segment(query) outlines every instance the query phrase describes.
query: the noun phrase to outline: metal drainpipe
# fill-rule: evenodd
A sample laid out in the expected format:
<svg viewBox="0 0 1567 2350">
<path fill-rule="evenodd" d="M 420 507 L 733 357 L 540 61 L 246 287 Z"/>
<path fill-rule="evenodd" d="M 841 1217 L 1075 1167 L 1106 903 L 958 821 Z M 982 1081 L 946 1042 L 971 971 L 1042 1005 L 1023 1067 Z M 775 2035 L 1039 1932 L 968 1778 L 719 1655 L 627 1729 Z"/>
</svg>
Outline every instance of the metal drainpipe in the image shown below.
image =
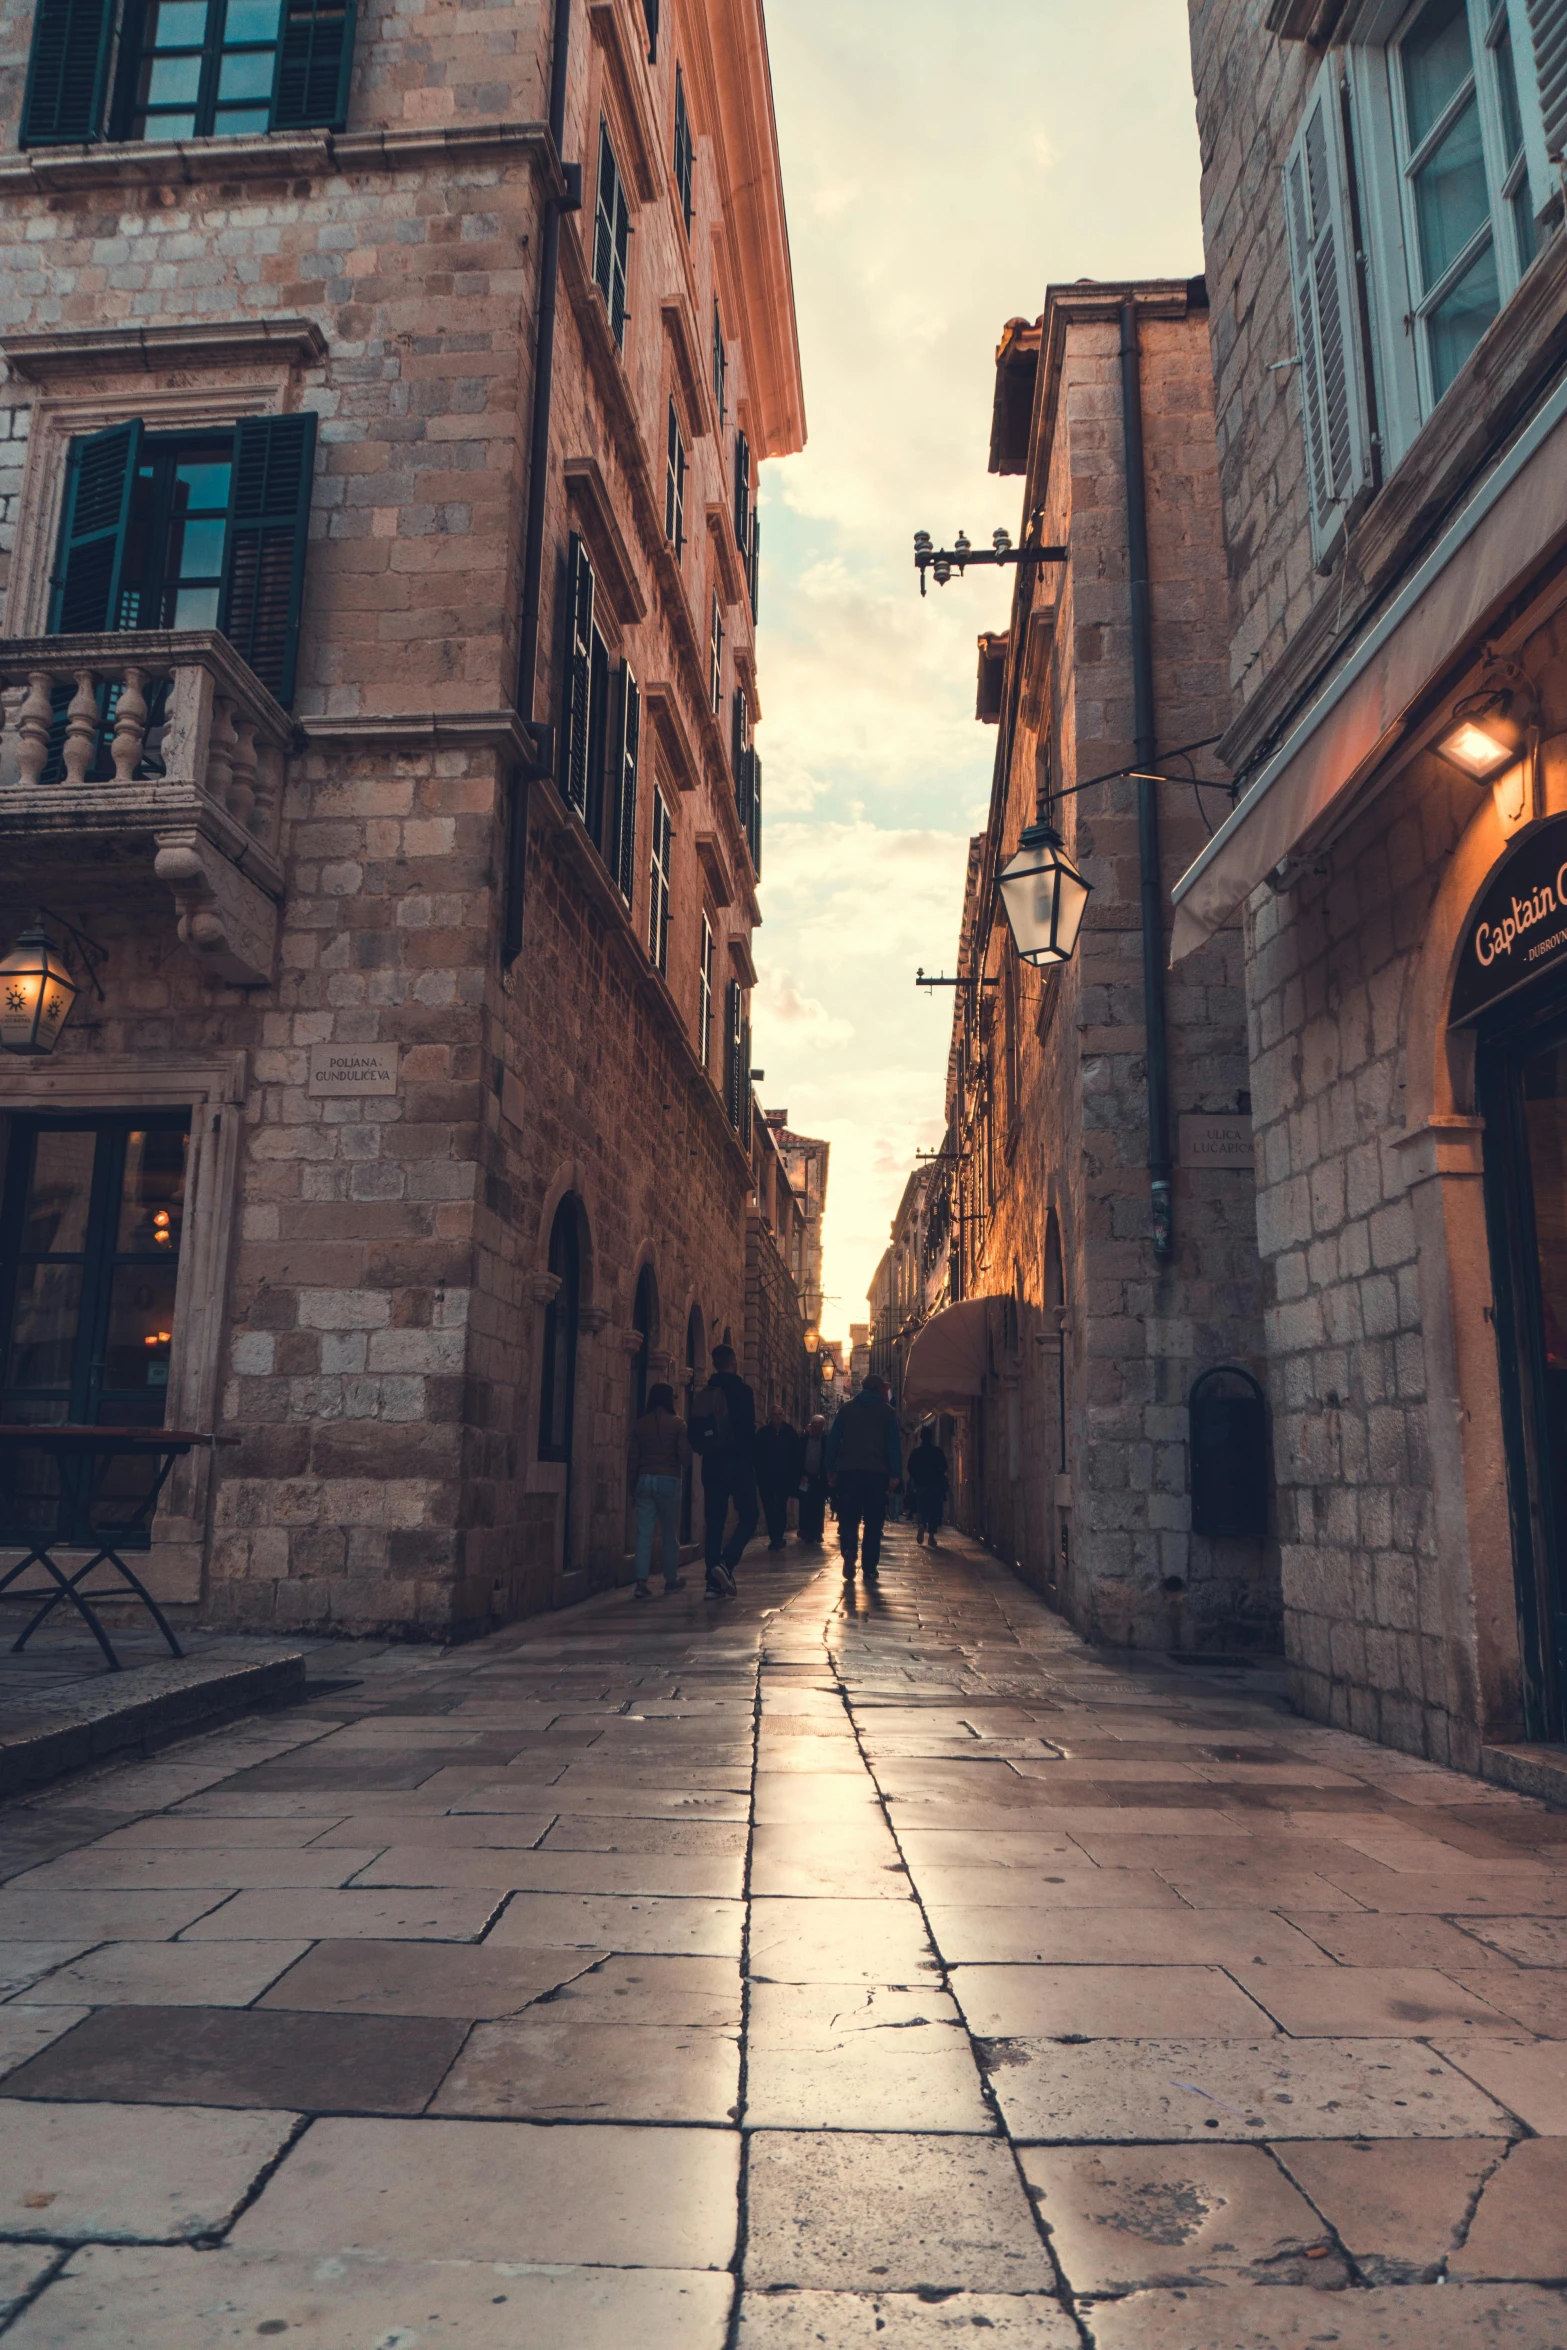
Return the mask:
<svg viewBox="0 0 1567 2350">
<path fill-rule="evenodd" d="M 560 214 L 574 205 L 569 190 L 567 196 L 549 195 L 544 206 L 523 566 L 517 701 L 524 719 L 533 727 L 539 631 L 559 264 Z M 528 774 L 514 776 L 510 811 L 503 958 L 509 964 L 520 952 L 528 803 Z M 556 158 L 560 157 L 564 134 L 572 0 L 554 0 L 548 124 Z"/>
<path fill-rule="evenodd" d="M 1157 785 L 1140 779 L 1137 791 L 1148 1123 L 1148 1151 L 1154 1255 L 1160 1263 L 1169 1263 L 1174 1251 L 1168 1055 L 1164 981 L 1165 960 Z M 1147 770 L 1155 764 L 1157 752 L 1138 326 L 1135 302 L 1122 303 L 1120 353 L 1125 464 L 1136 765 Z"/>
</svg>

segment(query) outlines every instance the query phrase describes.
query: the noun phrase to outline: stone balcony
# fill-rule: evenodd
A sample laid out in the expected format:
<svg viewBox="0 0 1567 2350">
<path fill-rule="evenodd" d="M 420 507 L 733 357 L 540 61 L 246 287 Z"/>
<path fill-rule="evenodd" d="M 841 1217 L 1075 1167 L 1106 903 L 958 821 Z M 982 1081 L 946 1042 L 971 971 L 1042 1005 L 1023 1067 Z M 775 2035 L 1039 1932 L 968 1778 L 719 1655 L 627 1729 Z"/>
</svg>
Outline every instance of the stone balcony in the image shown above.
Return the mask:
<svg viewBox="0 0 1567 2350">
<path fill-rule="evenodd" d="M 268 985 L 274 974 L 283 873 L 278 851 L 284 759 L 296 736 L 293 722 L 223 636 L 209 630 L 0 639 L 0 880 L 14 897 L 119 896 L 143 886 L 172 899 L 179 938 L 217 982 Z"/>
</svg>

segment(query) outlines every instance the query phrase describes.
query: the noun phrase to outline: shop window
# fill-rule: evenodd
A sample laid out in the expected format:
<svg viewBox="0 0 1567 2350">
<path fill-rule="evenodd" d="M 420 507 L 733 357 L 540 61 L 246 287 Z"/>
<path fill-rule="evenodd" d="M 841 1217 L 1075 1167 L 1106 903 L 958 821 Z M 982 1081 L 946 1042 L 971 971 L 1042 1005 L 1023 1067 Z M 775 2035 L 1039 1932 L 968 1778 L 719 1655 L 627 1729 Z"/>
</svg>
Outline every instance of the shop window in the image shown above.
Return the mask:
<svg viewBox="0 0 1567 2350">
<path fill-rule="evenodd" d="M 90 143 L 102 138 L 139 141 L 251 135 L 305 127 L 341 129 L 346 120 L 353 51 L 355 0 L 126 0 L 38 0 L 21 126 L 23 147 Z"/>
</svg>

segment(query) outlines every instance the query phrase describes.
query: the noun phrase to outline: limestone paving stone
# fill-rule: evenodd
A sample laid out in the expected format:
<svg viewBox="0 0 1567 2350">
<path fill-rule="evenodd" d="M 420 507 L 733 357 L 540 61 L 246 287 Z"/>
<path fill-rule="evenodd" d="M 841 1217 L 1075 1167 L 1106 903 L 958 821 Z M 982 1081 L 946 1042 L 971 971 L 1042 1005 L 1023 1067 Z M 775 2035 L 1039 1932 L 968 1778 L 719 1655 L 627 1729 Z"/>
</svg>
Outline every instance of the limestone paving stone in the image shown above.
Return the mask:
<svg viewBox="0 0 1567 2350">
<path fill-rule="evenodd" d="M 321 1821 L 277 1819 L 244 1819 L 226 1820 L 176 1812 L 155 1814 L 130 1822 L 99 1839 L 90 1849 L 100 1853 L 155 1849 L 186 1853 L 209 1847 L 242 1847 L 265 1846 L 299 1849 L 319 1840 Z M 377 1849 L 392 1837 L 367 1835 L 357 1840 L 367 1848 Z"/>
<path fill-rule="evenodd" d="M 259 2002 L 262 2007 L 344 2015 L 439 2016 L 474 2019 L 511 2015 L 566 1984 L 590 1962 L 591 1954 L 580 1950 L 503 1949 L 491 1945 L 354 1940 L 316 1943 L 272 1985 Z"/>
<path fill-rule="evenodd" d="M 297 2114 L 276 2111 L 220 2112 L 171 2106 L 153 2118 L 139 2105 L 0 2101 L 0 2241 L 184 2243 L 220 2232 L 301 2126 Z"/>
<path fill-rule="evenodd" d="M 1507 1980 L 1517 1980 L 1518 1972 L 1512 1960 L 1477 1937 L 1473 1930 L 1434 1915 L 1391 1915 L 1361 1911 L 1321 1913 L 1281 1904 L 1293 1924 L 1336 1962 L 1345 1966 L 1378 1968 L 1407 1966 L 1435 1968 L 1452 1976 L 1483 1971 L 1491 1977 L 1499 1993 Z"/>
<path fill-rule="evenodd" d="M 1340 2037 L 1358 2034 L 1384 2038 L 1401 2035 L 1422 2040 L 1462 2032 L 1493 2030 L 1516 2038 L 1516 2026 L 1478 1994 L 1466 1989 L 1435 1969 L 1415 1967 L 1315 1967 L 1272 1966 L 1257 1973 L 1255 1998 L 1284 2030 L 1294 2036 Z"/>
<path fill-rule="evenodd" d="M 618 1954 L 581 1968 L 550 1995 L 550 2005 L 575 2022 L 663 2025 L 738 2032 L 741 2023 L 742 1989 L 737 1961 L 709 1957 Z"/>
<path fill-rule="evenodd" d="M 1086 1865 L 1078 1855 L 1076 1865 L 1063 1862 L 1028 1871 L 1016 1867 L 916 1865 L 912 1873 L 922 1902 L 931 1909 L 1041 1908 L 1055 1910 L 1123 1908 L 1181 1911 L 1183 1899 L 1151 1871 L 1102 1869 Z"/>
<path fill-rule="evenodd" d="M 540 1850 L 559 1851 L 736 1856 L 743 1858 L 750 1836 L 746 1821 L 684 1820 L 661 1818 L 598 1816 L 560 1813 L 539 1841 Z"/>
<path fill-rule="evenodd" d="M 469 2036 L 429 2109 L 435 2114 L 484 2115 L 521 2120 L 729 2124 L 738 2119 L 739 2037 L 670 2026 L 602 2025 L 574 2021 L 552 2002 L 520 2020 L 480 2023 Z"/>
<path fill-rule="evenodd" d="M 229 2239 L 238 2250 L 328 2254 L 364 2252 L 411 2260 L 450 2256 L 452 2213 L 461 2212 L 464 2253 L 469 2259 L 629 2268 L 724 2269 L 733 2255 L 737 2226 L 738 2132 L 432 2119 L 409 2121 L 335 2119 L 318 2121 L 240 2219 Z"/>
<path fill-rule="evenodd" d="M 754 1983 L 748 2017 L 747 2128 L 901 2130 L 993 2135 L 995 2126 L 982 2092 L 969 2040 L 953 2001 L 946 1994 L 853 1984 Z"/>
<path fill-rule="evenodd" d="M 424 2262 L 342 2255 L 330 2259 L 233 2251 L 149 2251 L 92 2246 L 77 2253 L 10 2338 L 24 2350 L 252 2350 L 258 2337 L 275 2334 L 300 2350 L 408 2350 L 427 2341 L 466 2350 L 606 2350 L 722 2350 L 731 2298 L 728 2278 L 697 2272 L 540 2267 L 508 2261 L 477 2262 L 451 2258 Z"/>
<path fill-rule="evenodd" d="M 805 1900 L 760 1898 L 750 1904 L 749 1971 L 754 1978 L 781 1982 L 880 1983 L 917 1984 L 922 1976 L 939 1971 L 915 1902 L 828 1898 Z"/>
<path fill-rule="evenodd" d="M 1567 1878 L 1558 1873 L 1527 1875 L 1511 1871 L 1477 1870 L 1455 1854 L 1453 1871 L 1387 1869 L 1374 1875 L 1358 1870 L 1336 1871 L 1330 1864 L 1320 1872 L 1366 1907 L 1377 1911 L 1482 1918 L 1489 1922 L 1532 1919 L 1539 1924 L 1541 1950 L 1555 1949 L 1555 1957 L 1543 1956 L 1534 1963 L 1567 1964 Z M 1545 1928 L 1553 1917 L 1565 1921 L 1553 1937 Z"/>
<path fill-rule="evenodd" d="M 94 1848 L 49 1863 L 10 1881 L 10 1889 L 19 1893 L 56 1887 L 84 1890 L 116 1890 L 144 1887 L 159 1891 L 212 1888 L 216 1890 L 337 1887 L 376 1858 L 376 1847 L 331 1851 L 207 1846 L 187 1853 L 163 1849 L 109 1852 Z"/>
<path fill-rule="evenodd" d="M 27 1996 L 32 2005 L 103 2006 L 110 2005 L 247 2006 L 311 1946 L 305 1942 L 164 1943 L 134 1942 L 106 1943 L 33 1985 Z"/>
<path fill-rule="evenodd" d="M 1084 1857 L 1080 1846 L 1064 1834 L 1028 1829 L 1015 1832 L 975 1832 L 902 1826 L 899 1831 L 899 1844 L 910 1867 L 918 1879 L 923 1868 L 964 1867 L 1003 1868 L 1028 1873 L 1045 1869 L 1062 1860 L 1080 1865 Z"/>
<path fill-rule="evenodd" d="M 750 1810 L 745 1795 L 722 1790 L 688 1790 L 593 1782 L 575 1786 L 569 1791 L 557 1786 L 551 1790 L 557 1812 L 609 1817 L 618 1820 L 636 1817 L 682 1819 L 701 1818 L 744 1823 Z M 491 1782 L 451 1801 L 449 1807 L 455 1815 L 513 1811 L 537 1812 L 541 1807 L 541 1791 L 535 1786 Z"/>
<path fill-rule="evenodd" d="M 0 2077 L 9 2082 L 9 2077 L 62 2035 L 70 2031 L 90 2013 L 87 2003 L 60 2006 L 16 2000 L 0 2008 Z"/>
<path fill-rule="evenodd" d="M 739 1957 L 745 1909 L 739 1901 L 671 1897 L 519 1893 L 511 1898 L 486 1939 L 494 1948 L 583 1947 L 600 1951 Z"/>
<path fill-rule="evenodd" d="M 1326 2303 L 1319 2296 L 1283 2291 L 1273 2286 L 1231 2287 L 1222 2292 L 1152 2291 L 1097 2305 L 1090 2320 L 1097 2350 L 1222 2350 L 1319 2350 L 1326 2342 L 1335 2350 L 1567 2350 L 1567 2297 L 1532 2286 L 1432 2285 L 1345 2293 Z"/>
<path fill-rule="evenodd" d="M 1049 2292 L 1056 2280 L 1008 2147 L 993 2139 L 905 2134 L 759 2131 L 749 2141 L 746 2288 L 783 2286 L 892 2293 L 900 2291 Z"/>
<path fill-rule="evenodd" d="M 1514 1967 L 1499 1954 L 1491 1954 L 1494 1963 L 1476 1970 L 1450 1969 L 1454 1979 L 1468 1991 L 1479 1996 L 1521 2030 L 1548 2039 L 1567 2040 L 1567 1971 Z"/>
<path fill-rule="evenodd" d="M 1508 2141 L 1483 2139 L 1274 2143 L 1273 2156 L 1307 2195 L 1353 2259 L 1362 2277 L 1373 2286 L 1434 2281 L 1461 2240 L 1482 2183 L 1508 2153 Z"/>
<path fill-rule="evenodd" d="M 960 2343 L 970 2350 L 980 2329 L 988 2350 L 1080 2350 L 1081 2335 L 1058 2301 L 1046 2294 L 948 2293 L 924 2298 L 917 2294 L 792 2291 L 767 2291 L 742 2294 L 737 2350 L 953 2350 Z"/>
<path fill-rule="evenodd" d="M 1347 2285 L 1348 2268 L 1331 2246 L 1322 2220 L 1261 2146 L 1207 2145 L 1174 2147 L 1025 2149 L 1021 2164 L 1062 2276 L 1074 2295 L 1122 2294 L 1141 2289 L 1251 2282 L 1323 2289 Z"/>
<path fill-rule="evenodd" d="M 1176 2037 L 1257 2038 L 1269 2032 L 1272 2019 L 1226 1972 L 1210 1967 L 1083 1966 L 960 1967 L 953 1972 L 952 1983 L 971 2030 L 981 2036 L 1094 2039 Z M 1249 1980 L 1259 1980 L 1263 1970 L 1253 1970 Z"/>
<path fill-rule="evenodd" d="M 1246 1971 L 1269 1964 L 1331 1964 L 1308 1938 L 1265 1910 L 1178 1912 L 1167 1910 L 1079 1908 L 1057 1914 L 1042 1902 L 1036 1909 L 1014 1907 L 973 1910 L 935 1906 L 927 1912 L 937 1946 L 948 1965 L 1021 1963 L 1219 1965 Z"/>
<path fill-rule="evenodd" d="M 1524 1916 L 1493 1915 L 1473 1919 L 1468 1929 L 1477 1943 L 1503 1955 L 1523 1967 L 1567 1969 L 1567 1919 Z"/>
<path fill-rule="evenodd" d="M 475 1886 L 497 1884 L 507 1891 L 550 1894 L 678 1897 L 736 1901 L 743 1891 L 743 1856 L 576 1853 L 466 1849 L 442 1851 L 434 1839 L 390 1848 L 355 1876 L 355 1886 Z"/>
<path fill-rule="evenodd" d="M 535 1815 L 455 1815 L 445 1812 L 357 1815 L 307 1830 L 314 1849 L 359 1848 L 379 1854 L 393 1847 L 406 1848 L 426 1844 L 454 1851 L 491 1848 L 507 1851 L 529 1850 L 537 1845 L 558 1815 L 546 1809 Z"/>
<path fill-rule="evenodd" d="M 1443 2039 L 1434 2045 L 1446 2059 L 1540 2137 L 1567 2137 L 1567 2043 L 1490 2037 L 1471 2041 Z"/>
<path fill-rule="evenodd" d="M 869 1820 L 884 1826 L 884 1817 L 872 1780 L 863 1771 L 858 1777 L 845 1774 L 759 1774 L 755 1785 L 753 1817 L 757 1827 L 793 1826 L 829 1832 L 841 1822 L 849 1825 Z"/>
<path fill-rule="evenodd" d="M 106 1940 L 169 1939 L 229 1898 L 217 1890 L 185 1893 L 140 1890 L 83 1892 L 41 1887 L 27 1893 L 0 1889 L 0 1940 L 74 1940 L 82 1947 Z"/>
<path fill-rule="evenodd" d="M 126 2006 L 94 2011 L 0 2084 L 0 2097 L 152 2104 L 289 2108 L 299 2111 L 418 2113 L 427 2102 L 462 2044 L 467 2020 L 279 2013 L 253 2009 Z"/>
<path fill-rule="evenodd" d="M 64 1942 L 40 1941 L 0 1943 L 0 2000 L 9 1998 L 79 1957 L 94 1945 L 90 1942 Z"/>
<path fill-rule="evenodd" d="M 13 2316 L 20 2304 L 39 2286 L 62 2257 L 57 2247 L 50 2245 L 38 2247 L 0 2245 L 0 2325 Z"/>
<path fill-rule="evenodd" d="M 1552 2137 L 1527 2140 L 1511 2148 L 1483 2185 L 1462 2248 L 1454 2252 L 1447 2265 L 1450 2277 L 1472 2281 L 1524 2279 L 1561 2284 L 1567 2270 L 1567 2140 Z"/>
<path fill-rule="evenodd" d="M 505 1896 L 499 1893 L 439 1889 L 279 1891 L 235 1894 L 203 1918 L 185 1937 L 191 1940 L 397 1938 L 458 1942 L 475 1941 L 485 1932 Z"/>
</svg>

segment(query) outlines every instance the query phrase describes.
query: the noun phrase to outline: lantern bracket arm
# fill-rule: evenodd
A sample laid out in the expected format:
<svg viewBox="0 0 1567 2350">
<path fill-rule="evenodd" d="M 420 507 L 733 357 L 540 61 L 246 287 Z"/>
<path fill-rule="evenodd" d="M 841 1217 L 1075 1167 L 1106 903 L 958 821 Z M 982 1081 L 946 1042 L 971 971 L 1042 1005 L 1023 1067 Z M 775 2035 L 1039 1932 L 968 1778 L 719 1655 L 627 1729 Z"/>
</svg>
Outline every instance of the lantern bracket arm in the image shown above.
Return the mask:
<svg viewBox="0 0 1567 2350">
<path fill-rule="evenodd" d="M 921 966 L 916 973 L 915 987 L 930 989 L 938 987 L 963 987 L 976 985 L 992 989 L 1000 984 L 999 978 L 994 976 L 955 975 L 926 975 Z"/>
<path fill-rule="evenodd" d="M 1191 775 L 1174 776 L 1159 771 L 1159 763 L 1187 758 L 1190 753 L 1213 747 L 1222 737 L 1214 736 L 1167 749 L 1156 754 L 1156 766 L 1146 769 L 1126 765 L 1090 777 L 1045 795 L 1042 802 L 1042 820 L 1048 822 L 1050 806 L 1103 784 L 1120 780 L 1144 780 L 1200 790 L 1212 789 L 1225 793 L 1233 803 L 1240 795 L 1236 782 L 1204 779 Z"/>
<path fill-rule="evenodd" d="M 109 952 L 68 919 L 53 909 L 40 905 L 37 910 L 39 918 L 52 924 L 67 935 L 77 952 L 87 979 L 99 1004 L 106 1002 L 104 990 L 98 978 L 98 971 L 109 961 Z"/>
</svg>

